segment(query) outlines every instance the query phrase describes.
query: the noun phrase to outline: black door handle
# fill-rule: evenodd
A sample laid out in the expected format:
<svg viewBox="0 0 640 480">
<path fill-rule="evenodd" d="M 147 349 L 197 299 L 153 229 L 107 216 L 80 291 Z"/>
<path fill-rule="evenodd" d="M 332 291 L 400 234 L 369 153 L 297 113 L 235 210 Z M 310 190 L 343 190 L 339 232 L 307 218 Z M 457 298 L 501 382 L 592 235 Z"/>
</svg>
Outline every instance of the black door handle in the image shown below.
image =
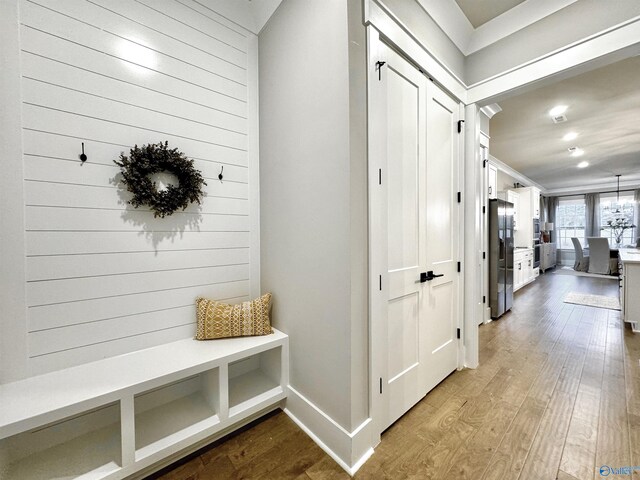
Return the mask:
<svg viewBox="0 0 640 480">
<path fill-rule="evenodd" d="M 444 276 L 444 274 L 434 274 L 432 270 L 427 272 L 421 272 L 420 277 L 420 283 L 422 283 L 433 280 L 435 278 Z"/>
</svg>

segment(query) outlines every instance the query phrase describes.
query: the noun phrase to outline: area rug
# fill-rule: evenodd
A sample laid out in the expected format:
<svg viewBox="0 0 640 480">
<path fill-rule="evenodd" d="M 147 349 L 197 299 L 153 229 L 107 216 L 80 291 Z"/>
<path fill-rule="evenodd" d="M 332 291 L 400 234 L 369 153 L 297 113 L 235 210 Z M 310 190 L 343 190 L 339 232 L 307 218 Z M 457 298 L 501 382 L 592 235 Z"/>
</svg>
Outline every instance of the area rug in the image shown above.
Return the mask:
<svg viewBox="0 0 640 480">
<path fill-rule="evenodd" d="M 618 280 L 618 277 L 615 275 L 607 275 L 591 273 L 586 272 L 576 271 L 571 267 L 567 266 L 558 268 L 551 273 L 563 275 L 578 276 L 596 278 L 614 280 Z"/>
<path fill-rule="evenodd" d="M 613 297 L 598 295 L 578 293 L 576 292 L 570 292 L 564 297 L 563 302 L 568 303 L 582 305 L 615 310 L 620 310 L 620 303 L 618 297 Z"/>
</svg>

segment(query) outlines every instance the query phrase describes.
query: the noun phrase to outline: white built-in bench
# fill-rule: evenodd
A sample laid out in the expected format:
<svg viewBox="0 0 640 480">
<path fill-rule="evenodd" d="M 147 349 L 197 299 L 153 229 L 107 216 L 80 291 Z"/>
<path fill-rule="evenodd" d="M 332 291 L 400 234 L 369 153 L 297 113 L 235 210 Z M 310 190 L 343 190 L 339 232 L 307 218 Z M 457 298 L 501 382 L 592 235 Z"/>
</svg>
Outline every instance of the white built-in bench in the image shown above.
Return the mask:
<svg viewBox="0 0 640 480">
<path fill-rule="evenodd" d="M 0 385 L 0 480 L 17 479 L 23 480 L 56 478 L 115 479 L 142 475 L 167 464 L 188 452 L 277 407 L 285 397 L 288 380 L 288 336 L 274 329 L 273 335 L 207 341 L 183 340 L 7 384 Z"/>
</svg>

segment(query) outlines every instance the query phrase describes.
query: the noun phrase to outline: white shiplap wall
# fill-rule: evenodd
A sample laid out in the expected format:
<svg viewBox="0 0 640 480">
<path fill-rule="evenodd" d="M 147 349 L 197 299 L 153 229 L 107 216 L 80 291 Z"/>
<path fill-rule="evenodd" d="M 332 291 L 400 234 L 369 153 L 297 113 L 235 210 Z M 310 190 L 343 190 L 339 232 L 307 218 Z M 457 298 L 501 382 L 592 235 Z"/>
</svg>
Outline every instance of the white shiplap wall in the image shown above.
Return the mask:
<svg viewBox="0 0 640 480">
<path fill-rule="evenodd" d="M 24 151 L 28 349 L 30 374 L 42 373 L 194 335 L 194 300 L 197 294 L 238 303 L 259 290 L 255 264 L 259 262 L 256 240 L 257 211 L 251 199 L 255 197 L 253 153 L 255 115 L 255 35 L 195 0 L 21 0 L 19 5 L 23 109 L 23 147 Z M 206 201 L 163 219 L 155 218 L 147 209 L 130 207 L 113 160 L 133 146 L 166 140 L 193 159 L 208 183 Z M 83 141 L 88 160 L 83 166 L 78 158 Z M 224 165 L 223 183 L 216 178 Z"/>
</svg>

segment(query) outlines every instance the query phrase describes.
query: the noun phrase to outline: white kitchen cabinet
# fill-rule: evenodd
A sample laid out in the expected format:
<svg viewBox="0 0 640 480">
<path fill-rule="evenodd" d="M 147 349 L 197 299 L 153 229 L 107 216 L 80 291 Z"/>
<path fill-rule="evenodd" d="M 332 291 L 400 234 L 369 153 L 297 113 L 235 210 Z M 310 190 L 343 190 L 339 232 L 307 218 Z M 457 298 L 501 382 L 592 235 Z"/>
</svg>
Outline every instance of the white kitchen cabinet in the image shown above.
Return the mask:
<svg viewBox="0 0 640 480">
<path fill-rule="evenodd" d="M 532 213 L 532 218 L 536 219 L 540 219 L 540 190 L 535 187 L 531 187 L 531 191 Z"/>
<path fill-rule="evenodd" d="M 540 190 L 535 187 L 526 187 L 516 189 L 518 196 L 518 231 L 515 235 L 515 245 L 518 247 L 533 247 L 533 219 L 540 219 Z"/>
<path fill-rule="evenodd" d="M 487 193 L 489 199 L 497 199 L 497 171 L 498 173 L 497 167 L 489 163 L 488 166 L 488 184 Z"/>
<path fill-rule="evenodd" d="M 634 332 L 640 332 L 640 297 L 637 292 L 640 291 L 640 249 L 620 249 L 619 254 L 620 290 L 620 295 L 621 311 L 624 321 L 630 323 Z"/>
<path fill-rule="evenodd" d="M 519 208 L 519 194 L 512 190 L 507 190 L 506 200 L 514 205 L 513 212 L 513 230 L 516 231 L 518 230 L 520 225 Z"/>
<path fill-rule="evenodd" d="M 514 250 L 514 292 L 535 280 L 535 274 L 533 265 L 534 261 L 533 249 L 523 248 Z"/>
</svg>

